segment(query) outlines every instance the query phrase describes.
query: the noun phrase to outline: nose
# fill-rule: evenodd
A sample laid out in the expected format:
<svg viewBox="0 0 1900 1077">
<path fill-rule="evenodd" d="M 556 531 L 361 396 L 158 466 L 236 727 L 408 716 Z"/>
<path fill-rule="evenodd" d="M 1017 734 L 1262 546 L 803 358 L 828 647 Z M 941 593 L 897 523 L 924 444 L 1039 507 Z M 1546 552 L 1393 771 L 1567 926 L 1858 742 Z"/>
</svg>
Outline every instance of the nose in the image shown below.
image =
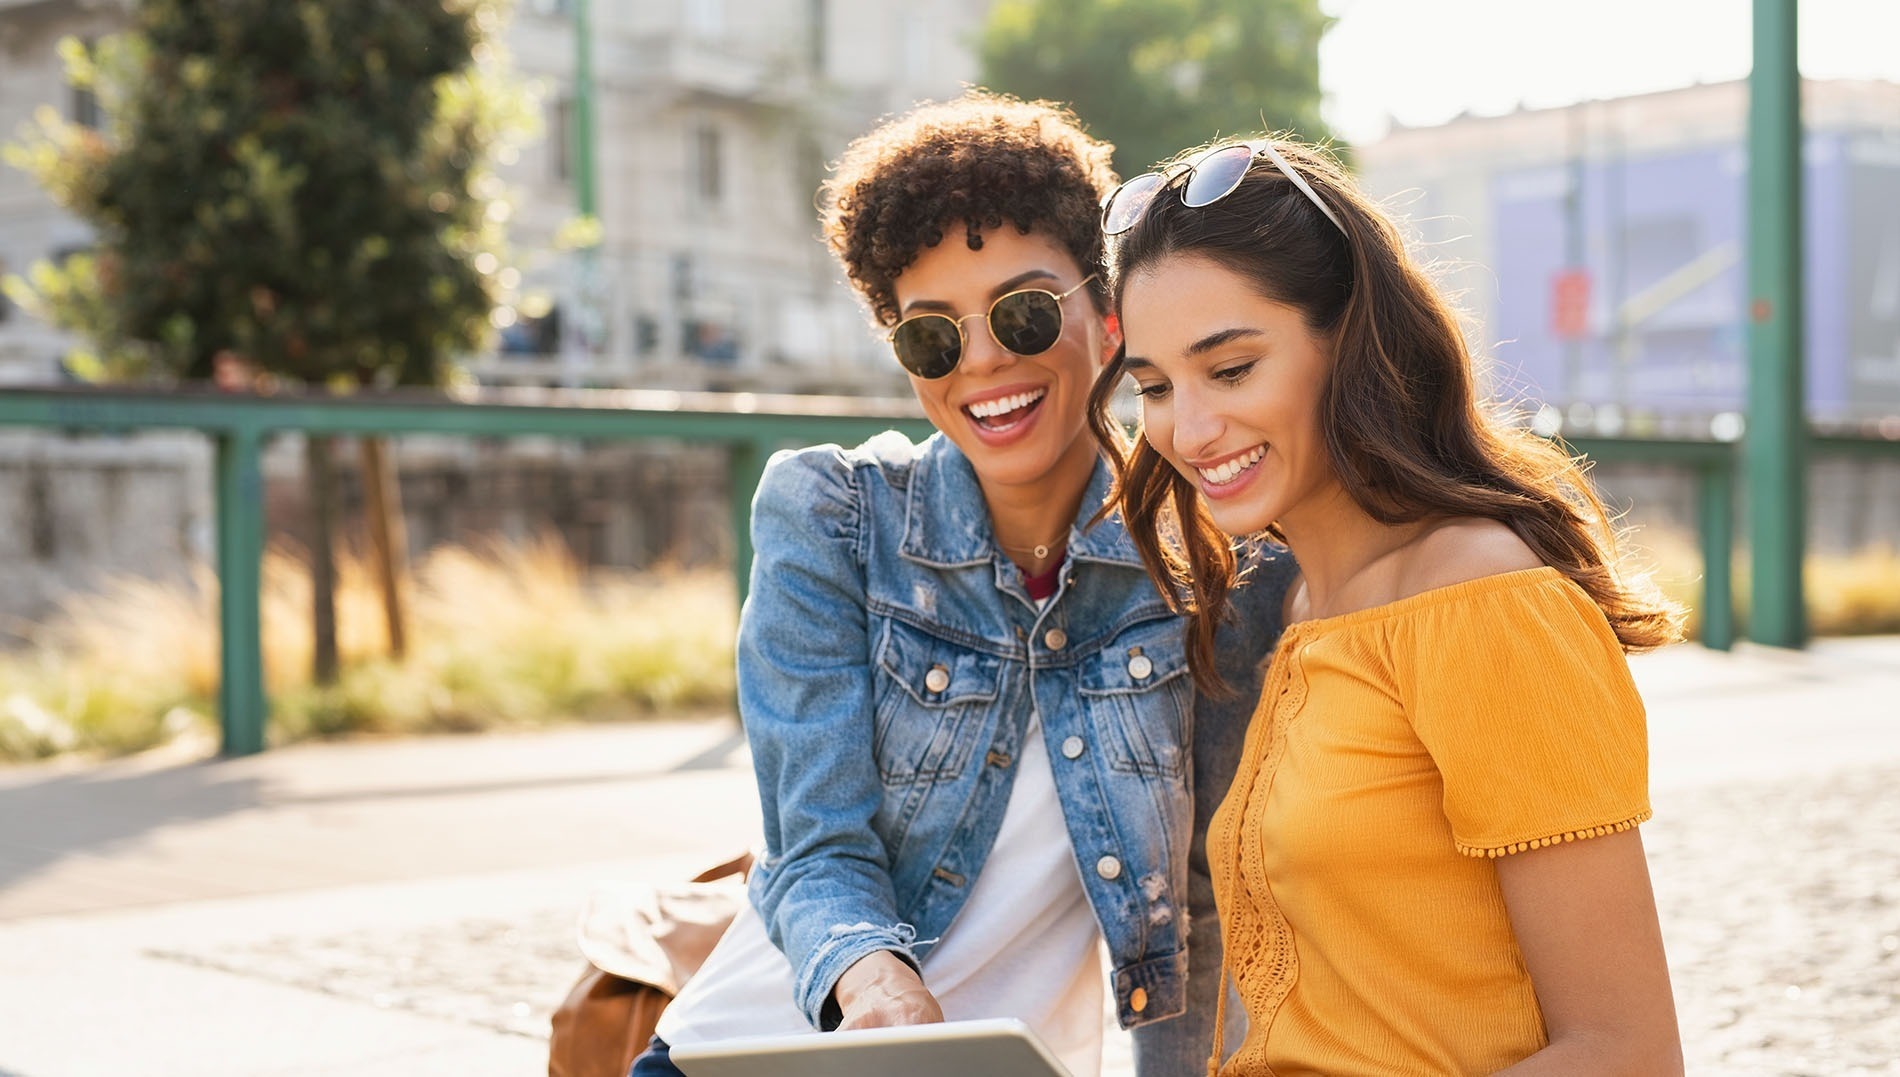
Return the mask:
<svg viewBox="0 0 1900 1077">
<path fill-rule="evenodd" d="M 1017 357 L 998 343 L 988 324 L 986 314 L 971 314 L 959 321 L 963 331 L 965 351 L 959 366 L 964 373 L 980 375 L 994 373 L 1014 362 Z"/>
<path fill-rule="evenodd" d="M 1224 433 L 1225 421 L 1211 401 L 1199 394 L 1177 387 L 1172 394 L 1173 446 L 1178 457 L 1189 460 L 1205 458 L 1214 454 Z"/>
</svg>

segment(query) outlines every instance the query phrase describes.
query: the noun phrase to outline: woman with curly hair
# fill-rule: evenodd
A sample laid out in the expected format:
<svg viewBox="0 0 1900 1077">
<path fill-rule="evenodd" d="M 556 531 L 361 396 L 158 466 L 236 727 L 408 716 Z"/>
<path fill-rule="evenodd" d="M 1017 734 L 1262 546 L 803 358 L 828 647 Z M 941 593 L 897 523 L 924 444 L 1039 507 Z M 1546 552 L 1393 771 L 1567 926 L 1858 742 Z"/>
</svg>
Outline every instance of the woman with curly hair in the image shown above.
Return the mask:
<svg viewBox="0 0 1900 1077">
<path fill-rule="evenodd" d="M 1186 663 L 1184 623 L 1149 581 L 1126 531 L 1112 518 L 1090 526 L 1110 491 L 1112 464 L 1088 433 L 1088 392 L 1120 344 L 1100 274 L 1099 200 L 1113 185 L 1108 146 L 1086 136 L 1065 111 L 976 92 L 899 117 L 851 145 L 823 190 L 826 236 L 939 432 L 919 445 L 891 432 L 854 448 L 823 446 L 775 455 L 753 501 L 754 567 L 738 639 L 739 704 L 759 781 L 766 843 L 749 882 L 750 904 L 664 1017 L 635 1077 L 670 1073 L 669 1046 L 752 1035 L 994 1017 L 1024 1020 L 1077 1075 L 1099 1072 L 1108 986 L 1120 1025 L 1134 1029 L 1138 1068 L 1175 1075 L 1204 1057 L 1211 1038 L 1218 936 L 1196 833 L 1197 782 L 1203 824 L 1231 771 L 1256 675 L 1248 663 L 1227 672 L 1240 690 L 1219 701 L 1198 698 Z M 1259 654 L 1272 642 L 1286 563 L 1256 564 L 1256 599 L 1226 625 L 1235 654 Z"/>
<path fill-rule="evenodd" d="M 1677 640 L 1682 612 L 1621 566 L 1611 517 L 1563 450 L 1504 423 L 1478 389 L 1455 315 L 1405 249 L 1396 228 L 1321 150 L 1266 139 L 1218 145 L 1123 185 L 1103 209 L 1126 350 L 1097 387 L 1098 427 L 1109 446 L 1123 444 L 1105 402 L 1125 373 L 1140 394 L 1141 430 L 1118 487 L 1118 503 L 1151 571 L 1191 609 L 1197 674 L 1212 676 L 1213 632 L 1230 593 L 1232 536 L 1269 535 L 1289 546 L 1301 566 L 1237 773 L 1208 835 L 1226 956 L 1249 1027 L 1232 1060 L 1213 1052 L 1210 1074 L 1619 1074 L 1680 1073 L 1682 1060 L 1660 928 L 1637 826 L 1649 818 L 1645 716 L 1624 655 Z"/>
</svg>

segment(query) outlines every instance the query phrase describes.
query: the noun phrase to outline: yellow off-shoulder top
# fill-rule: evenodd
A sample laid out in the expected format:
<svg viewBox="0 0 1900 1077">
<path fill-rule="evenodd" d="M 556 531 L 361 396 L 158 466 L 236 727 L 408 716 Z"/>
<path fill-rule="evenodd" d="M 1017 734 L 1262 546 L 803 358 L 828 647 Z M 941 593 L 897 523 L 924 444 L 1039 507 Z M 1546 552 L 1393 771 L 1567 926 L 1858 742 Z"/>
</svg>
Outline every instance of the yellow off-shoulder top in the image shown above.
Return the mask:
<svg viewBox="0 0 1900 1077">
<path fill-rule="evenodd" d="M 1273 658 L 1236 777 L 1210 827 L 1209 846 L 1226 960 L 1250 1021 L 1247 1037 L 1219 1073 L 1292 1075 L 1489 1073 L 1531 1055 L 1548 1042 L 1542 1015 L 1508 919 L 1492 858 L 1628 829 L 1649 818 L 1645 711 L 1611 627 L 1585 591 L 1547 566 L 1473 580 L 1355 613 L 1289 625 Z"/>
</svg>

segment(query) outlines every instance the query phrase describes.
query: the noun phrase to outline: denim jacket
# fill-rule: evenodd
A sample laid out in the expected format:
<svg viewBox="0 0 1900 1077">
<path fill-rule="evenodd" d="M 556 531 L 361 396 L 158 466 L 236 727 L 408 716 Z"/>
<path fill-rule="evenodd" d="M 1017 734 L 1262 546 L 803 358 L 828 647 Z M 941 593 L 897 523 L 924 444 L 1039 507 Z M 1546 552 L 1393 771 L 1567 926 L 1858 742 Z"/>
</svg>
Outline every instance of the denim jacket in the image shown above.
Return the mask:
<svg viewBox="0 0 1900 1077">
<path fill-rule="evenodd" d="M 852 449 L 829 446 L 779 453 L 769 463 L 753 502 L 754 565 L 738 636 L 738 700 L 760 787 L 767 850 L 750 877 L 750 897 L 794 969 L 796 1002 L 816 1027 L 836 1027 L 835 983 L 851 964 L 881 949 L 915 962 L 954 920 L 986 859 L 1004 816 L 1031 711 L 1038 715 L 1081 878 L 1112 957 L 1116 1008 L 1122 1027 L 1155 1026 L 1137 1033 L 1137 1058 L 1152 1072 L 1191 1072 L 1206 1063 L 1219 966 L 1219 937 L 1200 837 L 1234 770 L 1244 729 L 1259 690 L 1258 667 L 1277 635 L 1290 559 L 1282 554 L 1255 565 L 1222 651 L 1232 699 L 1198 699 L 1185 660 L 1184 622 L 1166 609 L 1118 518 L 1085 527 L 1109 492 L 1110 466 L 1099 460 L 1068 542 L 1068 560 L 1054 596 L 1039 610 L 1013 564 L 996 546 L 980 487 L 967 458 L 940 434 L 918 445 L 890 432 Z M 1190 979 L 1189 913 L 1197 917 Z"/>
</svg>

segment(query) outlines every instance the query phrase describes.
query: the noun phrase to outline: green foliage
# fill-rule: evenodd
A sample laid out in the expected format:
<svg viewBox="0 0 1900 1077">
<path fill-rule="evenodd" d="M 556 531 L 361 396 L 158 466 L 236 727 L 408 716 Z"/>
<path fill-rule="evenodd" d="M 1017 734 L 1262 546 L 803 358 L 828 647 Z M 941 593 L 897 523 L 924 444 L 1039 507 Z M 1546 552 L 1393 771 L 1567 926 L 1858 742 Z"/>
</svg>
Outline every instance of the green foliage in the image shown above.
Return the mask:
<svg viewBox="0 0 1900 1077">
<path fill-rule="evenodd" d="M 1313 141 L 1329 136 L 1319 116 L 1317 42 L 1330 20 L 1319 12 L 1316 0 L 1000 0 L 992 9 L 979 40 L 983 82 L 990 88 L 1028 98 L 1043 98 L 1070 103 L 1093 134 L 1116 144 L 1116 169 L 1125 177 L 1142 171 L 1183 149 L 1215 138 L 1288 129 Z"/>
<path fill-rule="evenodd" d="M 95 89 L 109 123 L 103 132 L 76 127 L 44 109 L 25 143 L 8 147 L 7 161 L 30 171 L 56 200 L 95 226 L 96 251 L 9 281 L 7 293 L 28 310 L 91 338 L 101 354 L 77 357 L 75 372 L 103 378 L 209 377 L 221 353 L 296 381 L 334 384 L 429 384 L 443 380 L 447 358 L 483 344 L 499 289 L 501 230 L 509 211 L 488 161 L 496 150 L 530 131 L 534 103 L 503 71 L 493 33 L 504 13 L 503 0 L 388 3 L 383 0 L 141 0 L 131 32 L 104 40 L 90 52 L 72 41 L 63 46 L 71 81 Z"/>
</svg>

